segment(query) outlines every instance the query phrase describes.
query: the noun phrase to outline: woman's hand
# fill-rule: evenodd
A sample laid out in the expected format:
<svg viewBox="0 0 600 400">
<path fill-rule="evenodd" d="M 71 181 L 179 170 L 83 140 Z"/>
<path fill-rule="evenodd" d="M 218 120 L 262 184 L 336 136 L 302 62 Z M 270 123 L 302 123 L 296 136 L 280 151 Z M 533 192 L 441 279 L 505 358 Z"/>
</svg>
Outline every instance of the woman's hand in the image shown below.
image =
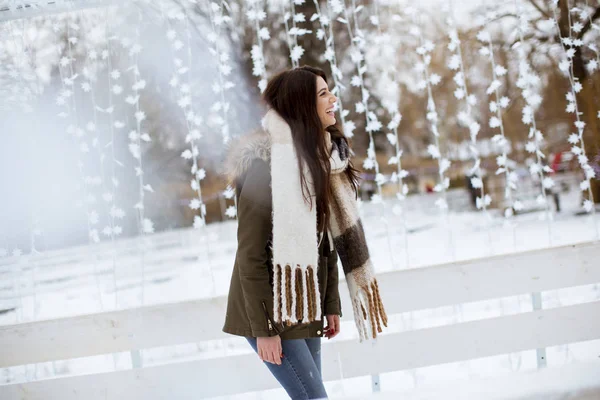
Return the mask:
<svg viewBox="0 0 600 400">
<path fill-rule="evenodd" d="M 263 361 L 278 365 L 281 365 L 281 358 L 283 358 L 281 339 L 279 335 L 275 336 L 269 337 L 257 337 L 257 347 L 259 358 Z"/>
<path fill-rule="evenodd" d="M 331 339 L 339 334 L 341 326 L 340 323 L 340 316 L 338 315 L 328 315 L 326 316 L 327 322 L 327 326 L 325 329 L 325 336 L 329 339 Z"/>
</svg>

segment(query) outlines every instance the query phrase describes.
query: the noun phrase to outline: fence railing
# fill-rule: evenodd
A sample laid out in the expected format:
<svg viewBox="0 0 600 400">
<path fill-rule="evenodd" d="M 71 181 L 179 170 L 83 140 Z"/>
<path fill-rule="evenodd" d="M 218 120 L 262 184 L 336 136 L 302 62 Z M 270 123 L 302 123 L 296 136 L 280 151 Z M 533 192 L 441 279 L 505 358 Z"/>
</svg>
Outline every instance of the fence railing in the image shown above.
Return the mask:
<svg viewBox="0 0 600 400">
<path fill-rule="evenodd" d="M 357 339 L 337 340 L 324 344 L 322 353 L 324 380 L 334 380 L 383 373 L 591 340 L 600 339 L 600 310 L 600 300 L 584 303 L 534 311 L 422 329 L 384 334 L 376 342 L 359 344 Z M 221 331 L 227 298 L 213 298 L 4 326 L 0 326 L 0 368 L 128 351 L 135 357 L 138 350 L 227 338 Z M 380 274 L 380 289 L 389 315 L 438 307 L 600 283 L 600 243 L 596 242 L 526 252 L 442 265 Z M 134 398 L 153 399 L 176 398 L 200 398 L 276 388 L 277 384 L 253 353 L 143 367 L 136 361 L 133 369 L 43 380 L 0 386 L 0 399 L 111 399 Z M 342 304 L 350 304 L 345 285 L 340 285 Z M 342 320 L 350 320 L 353 314 L 347 311 Z"/>
</svg>

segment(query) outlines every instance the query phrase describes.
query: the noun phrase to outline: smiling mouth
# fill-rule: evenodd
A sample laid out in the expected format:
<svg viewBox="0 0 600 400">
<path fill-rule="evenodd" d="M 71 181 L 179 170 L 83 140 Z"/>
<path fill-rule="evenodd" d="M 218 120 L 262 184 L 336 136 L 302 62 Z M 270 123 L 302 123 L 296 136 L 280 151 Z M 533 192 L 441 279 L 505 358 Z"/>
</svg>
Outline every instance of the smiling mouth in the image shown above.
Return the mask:
<svg viewBox="0 0 600 400">
<path fill-rule="evenodd" d="M 329 109 L 331 110 L 326 111 L 327 114 L 333 117 L 334 117 L 335 114 L 333 109 Z"/>
</svg>

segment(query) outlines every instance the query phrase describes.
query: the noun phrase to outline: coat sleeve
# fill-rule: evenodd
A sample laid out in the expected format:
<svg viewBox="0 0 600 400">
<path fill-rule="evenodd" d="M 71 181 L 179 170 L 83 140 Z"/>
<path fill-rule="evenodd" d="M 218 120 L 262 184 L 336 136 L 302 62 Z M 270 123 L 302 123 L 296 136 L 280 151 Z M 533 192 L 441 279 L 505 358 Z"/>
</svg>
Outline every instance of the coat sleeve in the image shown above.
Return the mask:
<svg viewBox="0 0 600 400">
<path fill-rule="evenodd" d="M 237 234 L 238 238 L 237 260 L 242 291 L 247 316 L 251 326 L 253 337 L 259 337 L 276 336 L 278 332 L 272 318 L 273 306 L 272 289 L 269 278 L 267 245 L 272 231 L 272 221 L 271 217 L 272 207 L 271 190 L 269 181 L 270 169 L 269 165 L 261 160 L 255 160 L 249 168 L 245 178 L 238 202 L 238 230 Z"/>
<path fill-rule="evenodd" d="M 327 273 L 328 275 L 325 299 L 324 315 L 342 315 L 338 284 L 339 280 L 338 275 L 338 255 L 336 250 L 332 249 L 327 259 Z M 330 243 L 330 247 L 334 245 Z"/>
</svg>

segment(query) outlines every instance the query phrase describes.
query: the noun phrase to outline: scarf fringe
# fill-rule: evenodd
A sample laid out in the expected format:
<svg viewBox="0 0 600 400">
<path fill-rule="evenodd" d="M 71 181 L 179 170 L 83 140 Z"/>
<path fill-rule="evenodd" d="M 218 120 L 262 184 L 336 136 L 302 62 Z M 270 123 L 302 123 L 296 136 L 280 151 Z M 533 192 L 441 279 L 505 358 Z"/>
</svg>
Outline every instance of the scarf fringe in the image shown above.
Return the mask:
<svg viewBox="0 0 600 400">
<path fill-rule="evenodd" d="M 360 341 L 371 339 L 376 339 L 378 333 L 382 333 L 382 326 L 387 327 L 388 320 L 379 291 L 377 279 L 374 276 L 366 285 L 358 286 L 354 281 L 352 287 L 356 289 L 352 292 L 352 299 L 355 323 L 359 332 Z M 350 273 L 346 279 L 353 279 Z"/>
<path fill-rule="evenodd" d="M 274 265 L 274 279 L 273 292 L 274 316 L 275 322 L 289 326 L 299 323 L 308 323 L 321 320 L 321 305 L 319 288 L 316 268 L 310 265 L 302 266 L 298 264 L 293 268 L 290 264 L 286 264 L 283 268 L 281 264 Z"/>
</svg>

